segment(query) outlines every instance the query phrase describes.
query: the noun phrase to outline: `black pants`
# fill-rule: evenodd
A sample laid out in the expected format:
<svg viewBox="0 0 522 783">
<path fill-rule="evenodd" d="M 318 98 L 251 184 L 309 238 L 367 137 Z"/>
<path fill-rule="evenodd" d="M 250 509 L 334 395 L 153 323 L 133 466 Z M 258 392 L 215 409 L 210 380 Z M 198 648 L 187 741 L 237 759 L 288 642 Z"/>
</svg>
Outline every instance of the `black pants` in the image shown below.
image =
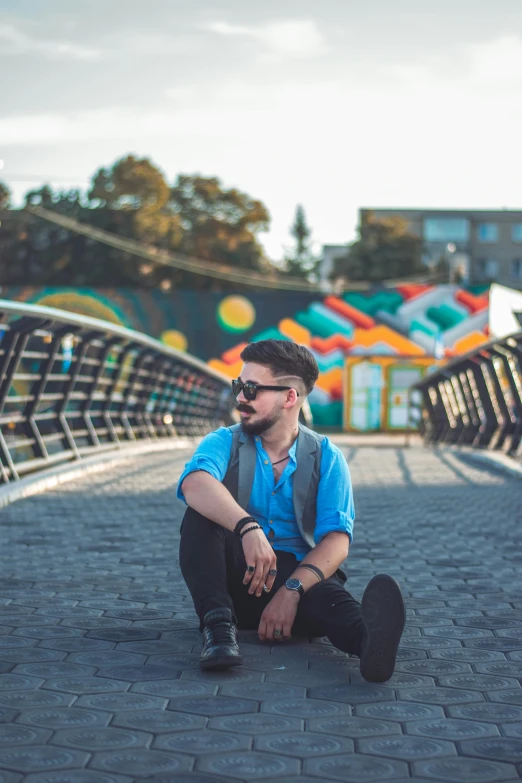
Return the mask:
<svg viewBox="0 0 522 783">
<path fill-rule="evenodd" d="M 241 540 L 234 534 L 188 507 L 181 526 L 180 562 L 182 573 L 193 599 L 201 629 L 204 615 L 211 610 L 219 608 L 230 608 L 240 629 L 257 629 L 263 612 L 272 597 L 296 568 L 298 562 L 293 554 L 276 550 L 278 572 L 271 593 L 264 593 L 259 597 L 248 594 L 248 585 L 243 584 L 246 566 Z M 343 587 L 342 571 L 310 588 L 300 600 L 292 634 L 310 637 L 327 637 L 336 648 L 351 654 L 360 655 L 363 626 L 361 606 Z"/>
</svg>

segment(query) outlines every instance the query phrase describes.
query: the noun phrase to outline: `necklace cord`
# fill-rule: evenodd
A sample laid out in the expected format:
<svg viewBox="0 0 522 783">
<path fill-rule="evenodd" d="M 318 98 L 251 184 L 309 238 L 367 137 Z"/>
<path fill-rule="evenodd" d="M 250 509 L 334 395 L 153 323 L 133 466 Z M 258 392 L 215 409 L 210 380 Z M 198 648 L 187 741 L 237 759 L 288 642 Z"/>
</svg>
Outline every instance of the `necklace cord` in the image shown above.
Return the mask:
<svg viewBox="0 0 522 783">
<path fill-rule="evenodd" d="M 282 459 L 276 462 L 270 464 L 273 466 L 277 465 L 289 458 L 289 454 Z"/>
</svg>

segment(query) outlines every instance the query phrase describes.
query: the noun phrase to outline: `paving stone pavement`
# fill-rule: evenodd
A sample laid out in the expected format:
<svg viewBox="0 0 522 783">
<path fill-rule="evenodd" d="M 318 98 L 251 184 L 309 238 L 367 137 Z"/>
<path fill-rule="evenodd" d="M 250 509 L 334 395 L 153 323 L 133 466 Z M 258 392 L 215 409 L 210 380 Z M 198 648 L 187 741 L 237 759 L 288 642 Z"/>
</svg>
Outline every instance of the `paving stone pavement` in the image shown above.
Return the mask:
<svg viewBox="0 0 522 783">
<path fill-rule="evenodd" d="M 270 647 L 258 642 L 254 633 L 240 634 L 246 665 L 228 673 L 202 674 L 198 668 L 200 638 L 190 599 L 179 572 L 177 554 L 182 505 L 175 498 L 176 481 L 188 452 L 164 452 L 147 456 L 6 507 L 0 515 L 0 783 L 130 783 L 141 780 L 163 783 L 370 781 L 514 781 L 522 778 L 522 481 L 457 453 L 443 450 L 355 447 L 343 443 L 354 481 L 357 515 L 354 543 L 347 563 L 348 587 L 359 599 L 370 576 L 385 571 L 399 579 L 407 602 L 407 622 L 395 675 L 384 685 L 367 684 L 359 677 L 358 660 L 337 651 L 325 640 L 299 640 Z"/>
</svg>

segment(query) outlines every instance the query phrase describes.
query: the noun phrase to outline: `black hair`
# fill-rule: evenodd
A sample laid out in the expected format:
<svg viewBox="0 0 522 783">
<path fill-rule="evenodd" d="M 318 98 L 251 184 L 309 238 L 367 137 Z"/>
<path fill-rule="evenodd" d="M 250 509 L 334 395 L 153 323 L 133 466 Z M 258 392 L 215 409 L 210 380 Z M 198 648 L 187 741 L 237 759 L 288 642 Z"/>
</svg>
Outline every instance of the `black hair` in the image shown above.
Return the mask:
<svg viewBox="0 0 522 783">
<path fill-rule="evenodd" d="M 284 340 L 267 339 L 248 344 L 239 355 L 243 362 L 252 362 L 269 368 L 275 377 L 296 376 L 302 379 L 306 390 L 306 395 L 311 392 L 320 373 L 314 356 L 306 347 Z"/>
</svg>

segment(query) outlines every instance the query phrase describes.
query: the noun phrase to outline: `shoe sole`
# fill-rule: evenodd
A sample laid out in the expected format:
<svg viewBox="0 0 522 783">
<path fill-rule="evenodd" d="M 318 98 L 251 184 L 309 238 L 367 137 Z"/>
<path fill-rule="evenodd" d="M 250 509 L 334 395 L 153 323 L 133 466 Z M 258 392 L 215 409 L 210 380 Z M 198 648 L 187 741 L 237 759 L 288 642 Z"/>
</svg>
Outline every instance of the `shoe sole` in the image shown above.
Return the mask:
<svg viewBox="0 0 522 783">
<path fill-rule="evenodd" d="M 236 656 L 217 656 L 215 657 L 200 661 L 200 666 L 201 670 L 206 671 L 212 670 L 216 671 L 225 670 L 232 667 L 242 665 L 243 661 L 242 657 Z"/>
<path fill-rule="evenodd" d="M 360 671 L 365 680 L 372 682 L 386 682 L 392 675 L 395 667 L 396 655 L 405 623 L 405 609 L 402 594 L 398 583 L 390 576 L 382 574 L 376 576 L 371 579 L 364 593 L 361 603 L 366 633 L 364 641 L 364 647 L 361 653 Z"/>
</svg>

